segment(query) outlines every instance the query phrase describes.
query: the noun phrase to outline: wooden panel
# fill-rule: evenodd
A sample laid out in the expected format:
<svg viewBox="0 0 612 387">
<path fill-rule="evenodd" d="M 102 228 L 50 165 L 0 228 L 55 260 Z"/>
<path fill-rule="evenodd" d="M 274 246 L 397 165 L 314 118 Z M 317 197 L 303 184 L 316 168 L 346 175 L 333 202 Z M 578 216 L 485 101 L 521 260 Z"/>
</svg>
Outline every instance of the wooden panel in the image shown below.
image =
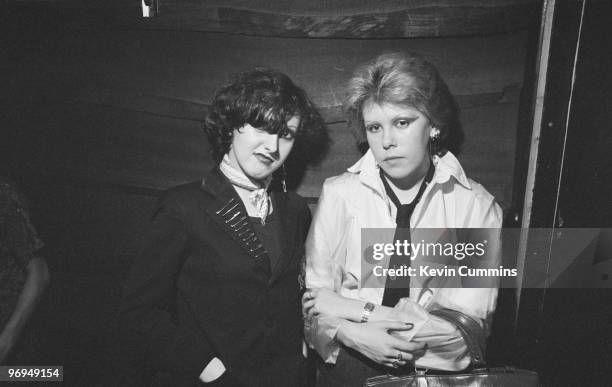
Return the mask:
<svg viewBox="0 0 612 387">
<path fill-rule="evenodd" d="M 449 0 L 432 2 L 428 0 L 395 0 L 382 2 L 370 0 L 351 1 L 347 0 L 288 1 L 248 0 L 211 1 L 191 0 L 157 0 L 159 12 L 157 17 L 149 19 L 140 18 L 139 1 L 126 2 L 119 0 L 96 2 L 81 0 L 35 1 L 12 1 L 8 4 L 24 7 L 43 6 L 58 13 L 67 22 L 75 28 L 86 28 L 94 25 L 116 28 L 141 28 L 234 33 L 252 35 L 289 37 L 338 38 L 384 38 L 456 36 L 493 34 L 523 29 L 536 19 L 539 0 L 506 0 L 493 3 L 486 0 Z"/>
<path fill-rule="evenodd" d="M 515 149 L 516 143 L 516 129 L 518 114 L 518 98 L 512 102 L 463 110 L 462 119 L 465 135 L 465 142 L 459 158 L 468 176 L 483 185 L 490 193 L 494 195 L 504 210 L 508 210 L 511 205 Z"/>
<path fill-rule="evenodd" d="M 138 93 L 120 89 L 109 91 L 85 91 L 73 98 L 76 103 L 83 102 L 104 106 L 115 107 L 131 111 L 147 113 L 168 117 L 199 121 L 204 121 L 209 105 L 201 103 L 175 98 Z M 455 96 L 460 109 L 490 105 L 502 102 L 519 94 L 518 85 L 514 85 L 496 93 L 485 93 L 473 95 L 461 95 Z M 347 121 L 340 103 L 339 104 L 334 106 L 319 106 L 319 110 L 325 122 L 329 124 Z"/>
<path fill-rule="evenodd" d="M 433 5 L 388 12 L 376 11 L 372 13 L 333 17 L 325 16 L 290 16 L 269 14 L 263 12 L 225 8 L 219 8 L 219 18 L 221 30 L 249 34 L 280 36 L 352 38 L 430 37 L 472 35 L 479 34 L 491 34 L 524 29 L 536 14 L 536 8 L 531 4 L 513 4 L 496 8 L 488 7 L 437 6 Z"/>
<path fill-rule="evenodd" d="M 27 144 L 28 155 L 23 162 L 23 166 L 33 172 L 51 177 L 60 181 L 95 184 L 101 183 L 154 191 L 201 178 L 212 165 L 208 153 L 207 142 L 198 122 L 181 120 L 90 105 L 77 105 L 57 106 L 51 111 L 42 112 L 33 124 L 38 128 L 25 127 L 20 141 Z"/>
<path fill-rule="evenodd" d="M 12 80 L 0 92 L 5 98 L 29 100 L 44 97 L 54 101 L 71 98 L 109 103 L 114 106 L 134 105 L 149 112 L 158 108 L 160 99 L 165 99 L 167 113 L 160 109 L 157 113 L 184 118 L 201 118 L 200 106 L 209 103 L 216 88 L 232 74 L 260 65 L 273 67 L 285 72 L 304 87 L 318 105 L 324 108 L 338 107 L 341 103 L 343 86 L 357 64 L 363 63 L 384 51 L 407 50 L 420 52 L 438 66 L 452 91 L 457 95 L 478 99 L 482 95 L 499 95 L 509 87 L 518 87 L 522 84 L 524 49 L 526 35 L 521 33 L 486 38 L 390 40 L 314 40 L 266 38 L 178 32 L 106 31 L 74 33 L 70 31 L 59 32 L 35 34 L 21 38 L 24 42 L 8 52 L 16 59 L 9 68 Z"/>
</svg>

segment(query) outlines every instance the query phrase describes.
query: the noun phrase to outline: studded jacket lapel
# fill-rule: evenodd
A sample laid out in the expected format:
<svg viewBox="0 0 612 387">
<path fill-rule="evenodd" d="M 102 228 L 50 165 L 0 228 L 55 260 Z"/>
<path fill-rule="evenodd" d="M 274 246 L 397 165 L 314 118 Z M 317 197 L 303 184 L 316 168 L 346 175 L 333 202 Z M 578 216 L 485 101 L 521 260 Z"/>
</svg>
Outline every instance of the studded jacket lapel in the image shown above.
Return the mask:
<svg viewBox="0 0 612 387">
<path fill-rule="evenodd" d="M 223 175 L 218 168 L 214 168 L 209 174 L 202 184 L 202 189 L 215 197 L 211 204 L 206 210 L 209 215 L 219 226 L 224 231 L 251 257 L 256 266 L 268 276 L 270 276 L 270 262 L 268 254 L 251 225 L 248 214 L 240 198 L 229 182 Z"/>
</svg>

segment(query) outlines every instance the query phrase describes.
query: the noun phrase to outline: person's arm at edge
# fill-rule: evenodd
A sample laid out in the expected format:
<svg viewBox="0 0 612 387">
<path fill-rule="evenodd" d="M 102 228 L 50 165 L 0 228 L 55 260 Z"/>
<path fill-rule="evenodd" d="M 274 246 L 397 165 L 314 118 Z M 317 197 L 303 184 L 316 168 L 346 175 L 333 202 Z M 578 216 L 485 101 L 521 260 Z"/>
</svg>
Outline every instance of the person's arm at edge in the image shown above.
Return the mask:
<svg viewBox="0 0 612 387">
<path fill-rule="evenodd" d="M 8 354 L 17 341 L 39 302 L 49 282 L 49 272 L 46 262 L 43 257 L 34 256 L 28 263 L 25 269 L 26 273 L 26 279 L 17 301 L 16 306 L 5 326 L 0 334 L 0 340 L 6 340 L 7 347 L 4 354 L 0 352 L 0 363 L 3 359 Z"/>
</svg>

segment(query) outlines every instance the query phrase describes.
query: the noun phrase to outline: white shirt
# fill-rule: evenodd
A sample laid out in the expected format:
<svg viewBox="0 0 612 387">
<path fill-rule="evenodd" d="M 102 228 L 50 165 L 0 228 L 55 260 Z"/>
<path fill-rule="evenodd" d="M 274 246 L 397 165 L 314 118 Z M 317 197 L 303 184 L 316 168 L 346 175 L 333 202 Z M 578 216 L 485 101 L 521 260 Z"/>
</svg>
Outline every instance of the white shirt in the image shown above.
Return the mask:
<svg viewBox="0 0 612 387">
<path fill-rule="evenodd" d="M 361 287 L 361 228 L 395 228 L 395 207 L 388 198 L 379 175 L 379 169 L 372 154 L 369 150 L 358 162 L 341 175 L 327 179 L 324 184 L 318 206 L 306 243 L 306 288 L 328 288 L 343 296 L 381 305 L 385 287 Z M 425 287 L 410 290 L 410 300 L 404 298 L 396 308 L 398 320 L 414 323 L 414 328 L 402 335 L 408 340 L 425 341 L 429 344 L 425 355 L 416 361 L 416 366 L 446 370 L 462 370 L 470 364 L 470 358 L 460 333 L 452 324 L 427 313 L 428 308 L 441 307 L 457 310 L 476 318 L 486 329 L 495 309 L 498 288 L 451 288 L 447 283 L 436 288 Z M 483 228 L 500 229 L 502 222 L 502 211 L 492 196 L 479 184 L 467 178 L 456 157 L 448 151 L 443 157 L 434 157 L 435 172 L 411 218 L 411 228 Z M 317 351 L 327 363 L 335 363 L 340 348 L 334 339 L 341 320 L 327 316 L 320 316 L 305 323 L 305 335 L 309 345 Z M 495 250 L 491 259 L 498 263 L 500 250 Z"/>
</svg>

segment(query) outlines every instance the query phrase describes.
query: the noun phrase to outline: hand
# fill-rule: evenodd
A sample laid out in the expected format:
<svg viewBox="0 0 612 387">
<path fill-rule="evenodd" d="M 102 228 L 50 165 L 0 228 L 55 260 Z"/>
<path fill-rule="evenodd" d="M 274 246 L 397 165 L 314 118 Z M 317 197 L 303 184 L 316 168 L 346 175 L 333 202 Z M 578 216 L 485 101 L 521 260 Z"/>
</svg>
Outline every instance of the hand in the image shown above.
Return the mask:
<svg viewBox="0 0 612 387">
<path fill-rule="evenodd" d="M 226 372 L 226 368 L 222 361 L 218 357 L 214 357 L 206 366 L 200 375 L 200 380 L 206 383 L 210 383 L 220 378 Z"/>
<path fill-rule="evenodd" d="M 359 314 L 363 307 L 362 302 L 344 297 L 326 288 L 319 288 L 317 289 L 310 289 L 303 294 L 302 301 L 302 310 L 304 319 L 309 319 L 320 314 L 338 318 L 342 318 L 355 321 L 355 314 Z"/>
<path fill-rule="evenodd" d="M 389 333 L 391 331 L 407 331 L 413 329 L 413 324 L 396 321 L 385 321 L 366 323 L 354 323 L 346 321 L 340 324 L 336 338 L 345 345 L 359 352 L 377 363 L 388 367 L 397 368 L 405 365 L 416 357 L 421 356 L 425 349 L 425 343 L 417 343 L 396 338 Z"/>
</svg>

